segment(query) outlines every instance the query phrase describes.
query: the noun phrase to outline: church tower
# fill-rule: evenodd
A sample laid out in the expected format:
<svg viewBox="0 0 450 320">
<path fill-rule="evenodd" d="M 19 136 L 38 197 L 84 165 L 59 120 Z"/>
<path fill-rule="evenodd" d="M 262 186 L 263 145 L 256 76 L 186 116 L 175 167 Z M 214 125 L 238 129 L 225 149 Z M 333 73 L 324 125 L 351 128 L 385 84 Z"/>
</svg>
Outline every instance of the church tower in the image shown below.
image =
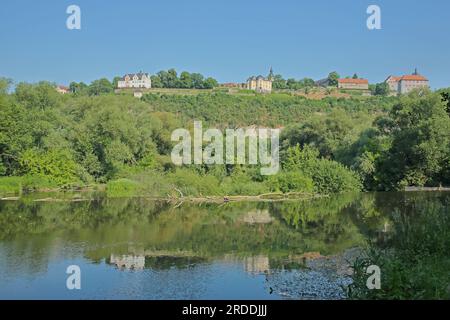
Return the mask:
<svg viewBox="0 0 450 320">
<path fill-rule="evenodd" d="M 271 67 L 270 66 L 270 71 L 268 76 L 268 80 L 273 80 L 274 78 L 273 68 Z"/>
</svg>

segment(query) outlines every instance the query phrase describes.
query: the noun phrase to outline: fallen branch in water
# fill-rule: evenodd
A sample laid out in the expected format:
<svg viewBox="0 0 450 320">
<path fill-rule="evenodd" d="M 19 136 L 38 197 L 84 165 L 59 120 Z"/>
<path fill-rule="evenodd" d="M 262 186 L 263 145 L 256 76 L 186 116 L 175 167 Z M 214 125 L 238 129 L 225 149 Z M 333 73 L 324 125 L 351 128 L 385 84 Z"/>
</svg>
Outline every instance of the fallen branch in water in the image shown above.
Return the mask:
<svg viewBox="0 0 450 320">
<path fill-rule="evenodd" d="M 309 193 L 272 193 L 250 196 L 241 195 L 231 196 L 191 196 L 185 197 L 181 191 L 177 190 L 180 194 L 180 197 L 172 196 L 168 194 L 166 197 L 141 195 L 137 195 L 129 198 L 142 198 L 151 201 L 165 201 L 169 203 L 175 202 L 175 208 L 179 207 L 186 202 L 201 204 L 202 203 L 212 203 L 225 204 L 231 202 L 272 202 L 289 201 L 313 199 L 315 198 L 326 197 L 326 195 L 322 195 Z M 56 198 L 52 197 L 36 199 L 32 200 L 35 202 L 77 202 L 94 200 L 99 198 L 98 195 L 91 197 Z M 15 201 L 20 200 L 21 197 L 12 197 L 8 198 L 1 198 L 0 200 L 7 201 L 5 200 Z"/>
</svg>

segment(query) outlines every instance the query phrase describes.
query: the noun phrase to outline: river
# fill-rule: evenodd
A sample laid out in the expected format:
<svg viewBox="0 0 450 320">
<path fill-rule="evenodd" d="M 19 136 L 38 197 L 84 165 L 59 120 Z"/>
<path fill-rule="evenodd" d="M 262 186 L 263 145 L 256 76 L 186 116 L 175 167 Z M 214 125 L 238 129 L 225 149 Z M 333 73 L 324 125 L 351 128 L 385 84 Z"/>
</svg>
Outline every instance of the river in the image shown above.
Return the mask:
<svg viewBox="0 0 450 320">
<path fill-rule="evenodd" d="M 77 201 L 35 201 L 40 195 L 26 196 L 16 201 L 0 201 L 0 299 L 345 299 L 346 295 L 344 288 L 351 283 L 351 260 L 360 255 L 369 240 L 382 242 L 389 238 L 393 226 L 392 216 L 399 213 L 414 214 L 415 203 L 450 203 L 450 193 L 438 192 L 410 192 L 406 193 L 375 193 L 347 194 L 311 200 L 267 203 L 180 204 L 153 201 L 142 198 L 109 199 L 100 194 L 90 195 L 88 200 L 76 194 Z M 69 266 L 79 266 L 81 290 L 69 290 L 67 284 Z"/>
</svg>

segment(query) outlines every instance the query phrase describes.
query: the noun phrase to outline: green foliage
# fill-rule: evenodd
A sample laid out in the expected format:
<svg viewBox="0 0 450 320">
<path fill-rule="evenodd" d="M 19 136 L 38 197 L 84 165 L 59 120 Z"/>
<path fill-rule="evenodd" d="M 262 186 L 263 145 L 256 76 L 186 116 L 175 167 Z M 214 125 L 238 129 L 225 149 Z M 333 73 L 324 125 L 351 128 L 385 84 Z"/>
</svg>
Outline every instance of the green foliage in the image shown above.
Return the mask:
<svg viewBox="0 0 450 320">
<path fill-rule="evenodd" d="M 0 177 L 0 196 L 6 195 L 9 194 L 20 194 L 22 191 L 22 178 L 20 177 Z"/>
<path fill-rule="evenodd" d="M 112 83 L 107 79 L 105 78 L 101 78 L 103 79 L 96 80 L 92 82 L 88 89 L 88 91 L 89 95 L 93 95 L 98 96 L 98 95 L 112 93 L 114 89 L 114 87 Z"/>
<path fill-rule="evenodd" d="M 393 108 L 385 122 L 378 123 L 380 135 L 388 134 L 392 145 L 379 159 L 377 165 L 378 178 L 381 182 L 384 189 L 400 189 L 406 186 L 438 186 L 442 184 L 446 185 L 450 183 L 448 172 L 450 149 L 450 118 L 446 112 L 446 107 L 442 101 L 440 95 L 435 93 L 423 93 L 418 91 L 401 98 L 400 103 Z"/>
<path fill-rule="evenodd" d="M 397 97 L 373 97 L 362 99 L 347 99 L 330 97 L 322 100 L 309 100 L 304 97 L 285 94 L 255 95 L 253 91 L 251 94 L 238 94 L 208 93 L 193 95 L 145 94 L 142 100 L 152 106 L 155 111 L 166 112 L 176 115 L 185 127 L 193 119 L 200 120 L 209 125 L 213 125 L 221 128 L 226 126 L 231 127 L 244 127 L 254 125 L 269 127 L 277 127 L 303 123 L 315 118 L 319 121 L 327 118 L 331 113 L 340 112 L 343 117 L 349 117 L 359 126 L 366 124 L 370 126 L 376 115 L 387 112 L 397 100 Z M 360 119 L 364 119 L 363 124 Z M 243 93 L 247 93 L 244 89 Z"/>
<path fill-rule="evenodd" d="M 80 182 L 80 172 L 81 170 L 77 164 L 72 158 L 71 153 L 67 150 L 53 150 L 45 152 L 30 149 L 23 154 L 20 161 L 21 172 L 25 175 L 43 177 L 55 182 L 59 186 L 65 186 L 71 184 Z"/>
<path fill-rule="evenodd" d="M 340 77 L 340 75 L 336 72 L 331 72 L 328 76 L 328 85 L 333 87 L 337 87 L 338 85 L 338 80 Z"/>
<path fill-rule="evenodd" d="M 350 144 L 358 139 L 361 132 L 370 125 L 374 118 L 366 112 L 359 112 L 350 115 L 342 110 L 334 110 L 325 116 L 313 116 L 308 120 L 300 124 L 288 126 L 282 133 L 281 139 L 284 146 L 294 146 L 298 144 L 302 146 L 308 145 L 313 146 L 319 150 L 321 156 L 326 158 L 333 159 L 343 162 Z"/>
<path fill-rule="evenodd" d="M 54 108 L 60 107 L 61 103 L 61 98 L 55 89 L 54 85 L 48 82 L 39 82 L 38 84 L 34 84 L 20 83 L 16 86 L 15 91 L 15 96 L 18 102 L 24 106 L 28 109 L 33 109 L 46 110 Z"/>
<path fill-rule="evenodd" d="M 179 78 L 176 69 L 171 69 L 167 71 L 160 71 L 155 75 L 151 76 L 152 84 L 152 88 L 169 88 L 192 89 L 210 89 L 214 88 L 218 86 L 218 82 L 213 78 L 209 77 L 205 79 L 204 76 L 198 73 L 190 73 L 185 71 L 181 73 Z"/>
<path fill-rule="evenodd" d="M 47 175 L 37 174 L 33 175 L 29 174 L 22 177 L 22 189 L 27 192 L 40 191 L 54 190 L 66 185 L 59 184 L 53 177 Z M 71 185 L 75 184 L 74 180 L 69 182 Z"/>
<path fill-rule="evenodd" d="M 8 93 L 9 89 L 10 88 L 12 84 L 12 80 L 11 79 L 3 78 L 0 77 L 0 95 L 6 95 Z"/>
<path fill-rule="evenodd" d="M 350 170 L 341 164 L 337 162 L 319 157 L 319 152 L 315 149 L 309 146 L 306 146 L 302 149 L 298 144 L 297 146 L 288 148 L 284 156 L 283 165 L 283 170 L 290 172 L 298 170 L 306 175 L 306 176 L 311 178 L 314 184 L 314 189 L 317 193 L 326 194 L 360 191 L 361 187 L 361 184 L 356 173 Z"/>
<path fill-rule="evenodd" d="M 448 115 L 450 116 L 450 89 L 444 89 L 439 91 L 442 97 L 442 101 L 446 104 L 446 110 Z"/>
<path fill-rule="evenodd" d="M 313 179 L 316 192 L 322 194 L 328 194 L 350 192 L 361 191 L 361 184 L 358 175 L 354 172 L 351 171 L 341 164 L 334 161 L 324 159 L 320 159 L 312 164 L 306 171 Z"/>
<path fill-rule="evenodd" d="M 386 96 L 390 93 L 390 89 L 388 84 L 386 82 L 382 82 L 374 85 L 370 87 L 371 91 L 371 92 L 373 95 L 382 96 Z"/>
<path fill-rule="evenodd" d="M 359 258 L 354 265 L 355 272 L 353 285 L 349 288 L 350 298 L 355 299 L 450 299 L 450 253 L 448 249 L 450 245 L 450 217 L 448 213 L 448 201 L 433 201 L 420 199 L 409 202 L 407 207 L 396 211 L 392 215 L 392 225 L 394 229 L 391 233 L 391 237 L 384 243 L 371 243 L 365 257 Z M 366 285 L 367 275 L 365 271 L 368 266 L 375 264 L 381 268 L 382 273 L 381 290 L 368 290 Z"/>
<path fill-rule="evenodd" d="M 0 162 L 0 176 L 4 176 L 5 175 L 7 170 L 6 169 L 6 168 L 2 162 Z"/>
<path fill-rule="evenodd" d="M 236 95 L 218 92 L 185 95 L 163 94 L 147 94 L 141 100 L 125 95 L 111 95 L 113 84 L 102 78 L 88 86 L 82 83 L 72 83 L 70 95 L 59 95 L 52 84 L 45 82 L 34 84 L 19 83 L 12 94 L 7 89 L 11 82 L 3 79 L 0 94 L 0 176 L 28 175 L 37 180 L 31 186 L 53 184 L 60 186 L 87 184 L 92 182 L 103 183 L 120 178 L 129 178 L 155 171 L 155 179 L 166 179 L 165 174 L 173 174 L 172 178 L 186 189 L 187 194 L 207 194 L 209 189 L 213 194 L 264 193 L 272 190 L 265 179 L 248 166 L 240 174 L 237 166 L 212 169 L 201 166 L 189 169 L 189 174 L 175 169 L 169 157 L 172 149 L 171 133 L 178 128 L 190 128 L 193 119 L 204 121 L 204 127 L 215 127 L 221 129 L 253 126 L 266 127 L 282 127 L 281 155 L 286 156 L 288 148 L 299 145 L 301 151 L 310 146 L 316 150 L 312 160 L 293 170 L 294 174 L 281 177 L 276 182 L 277 188 L 285 190 L 297 189 L 293 181 L 291 186 L 285 178 L 300 179 L 297 173 L 313 180 L 315 191 L 328 193 L 358 190 L 360 185 L 353 172 L 358 173 L 365 190 L 386 190 L 399 189 L 408 185 L 422 185 L 429 186 L 450 185 L 449 116 L 445 90 L 435 93 L 422 90 L 402 97 L 353 97 L 349 99 L 330 97 L 320 100 L 312 100 L 285 92 L 268 95 L 242 94 Z M 179 77 L 174 69 L 158 74 L 165 85 L 176 86 L 181 80 L 183 87 L 204 87 L 204 76 L 183 72 Z M 194 180 L 208 179 L 206 188 L 200 183 L 189 188 L 181 177 L 192 174 Z M 164 192 L 173 192 L 171 186 L 164 182 Z M 280 174 L 285 174 L 290 171 L 285 166 Z M 274 80 L 282 81 L 282 77 L 274 76 Z M 297 83 L 290 78 L 289 85 Z M 147 186 L 159 189 L 155 184 Z M 219 183 L 219 188 L 210 187 Z"/>
<path fill-rule="evenodd" d="M 246 195 L 255 196 L 267 193 L 270 191 L 269 187 L 264 183 L 257 181 L 247 174 L 243 172 L 238 172 L 229 177 L 225 177 L 220 184 L 222 191 L 223 195 Z"/>
<path fill-rule="evenodd" d="M 206 89 L 212 89 L 218 86 L 218 81 L 211 77 L 207 77 L 209 78 L 206 78 L 203 84 L 203 88 Z"/>
<path fill-rule="evenodd" d="M 139 184 L 135 181 L 134 181 L 127 179 L 119 179 L 117 180 L 113 180 L 108 182 L 106 188 L 106 192 L 107 196 L 111 198 L 122 197 L 131 197 L 139 195 L 140 188 Z"/>
<path fill-rule="evenodd" d="M 178 169 L 175 173 L 171 173 L 167 174 L 166 178 L 169 185 L 173 186 L 173 191 L 177 191 L 177 188 L 183 195 L 188 196 L 221 195 L 218 179 L 213 176 L 205 175 L 200 175 L 190 170 L 186 169 Z"/>
<path fill-rule="evenodd" d="M 73 82 L 69 85 L 70 92 L 74 94 L 75 95 L 87 95 L 89 92 L 89 86 L 86 84 L 82 82 L 79 83 Z"/>
<path fill-rule="evenodd" d="M 275 192 L 279 191 L 285 193 L 293 192 L 297 192 L 312 193 L 314 190 L 314 184 L 313 180 L 309 177 L 305 176 L 302 172 L 295 171 L 293 172 L 283 172 L 271 177 L 268 182 L 270 186 L 271 191 Z"/>
<path fill-rule="evenodd" d="M 305 78 L 300 80 L 297 80 L 293 78 L 287 79 L 288 80 L 283 79 L 282 75 L 276 75 L 273 77 L 273 81 L 272 85 L 273 89 L 281 89 L 298 90 L 303 89 L 310 88 L 315 86 L 315 82 L 314 80 L 309 78 Z"/>
</svg>

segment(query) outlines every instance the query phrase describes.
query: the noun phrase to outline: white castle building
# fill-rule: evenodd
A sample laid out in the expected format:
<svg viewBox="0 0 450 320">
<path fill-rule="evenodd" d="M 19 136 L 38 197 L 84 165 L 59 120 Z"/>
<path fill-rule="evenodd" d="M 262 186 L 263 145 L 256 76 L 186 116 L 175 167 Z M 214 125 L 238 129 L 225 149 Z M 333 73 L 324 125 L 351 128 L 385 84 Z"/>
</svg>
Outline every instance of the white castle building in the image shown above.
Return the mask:
<svg viewBox="0 0 450 320">
<path fill-rule="evenodd" d="M 143 88 L 147 89 L 151 88 L 151 79 L 149 74 L 140 72 L 141 73 L 131 74 L 127 74 L 123 76 L 121 80 L 119 80 L 117 85 L 118 89 L 131 88 Z"/>
</svg>

